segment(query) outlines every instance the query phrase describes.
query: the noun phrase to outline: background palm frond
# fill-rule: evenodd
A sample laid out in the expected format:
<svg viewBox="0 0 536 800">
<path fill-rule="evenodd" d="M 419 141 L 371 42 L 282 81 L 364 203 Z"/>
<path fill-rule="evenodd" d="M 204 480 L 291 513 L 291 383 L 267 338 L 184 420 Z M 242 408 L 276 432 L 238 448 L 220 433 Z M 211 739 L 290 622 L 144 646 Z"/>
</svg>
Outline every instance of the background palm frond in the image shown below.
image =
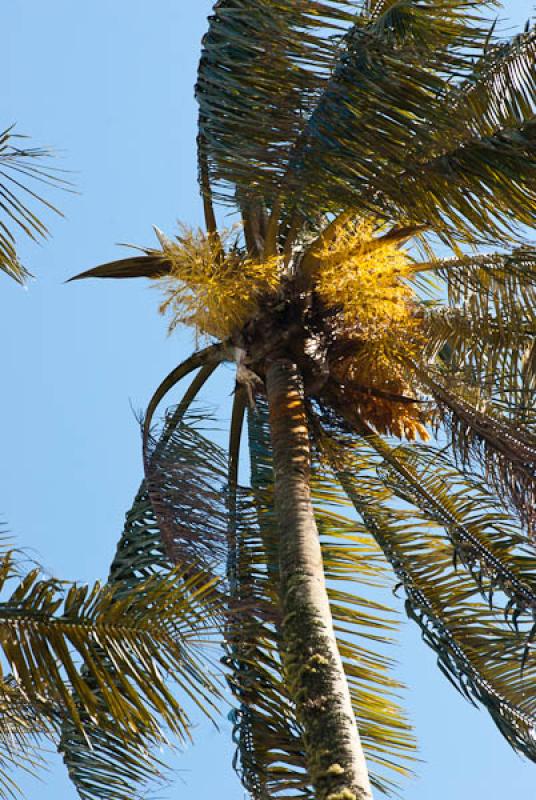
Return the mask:
<svg viewBox="0 0 536 800">
<path fill-rule="evenodd" d="M 145 468 L 146 482 L 152 507 L 154 511 L 167 555 L 171 562 L 208 575 L 223 577 L 226 558 L 227 510 L 225 499 L 225 489 L 227 482 L 227 460 L 224 452 L 202 433 L 213 426 L 209 415 L 190 411 L 169 428 L 163 437 L 150 439 L 145 453 Z M 168 419 L 174 418 L 172 411 Z"/>
<path fill-rule="evenodd" d="M 29 273 L 19 260 L 16 249 L 16 230 L 35 240 L 48 236 L 48 230 L 45 224 L 31 209 L 31 205 L 37 204 L 56 212 L 61 213 L 34 188 L 40 184 L 47 186 L 68 188 L 69 184 L 61 175 L 59 171 L 46 164 L 51 152 L 42 148 L 22 147 L 22 140 L 27 138 L 14 133 L 13 126 L 0 132 L 0 235 L 0 269 L 20 283 L 24 282 Z"/>
</svg>

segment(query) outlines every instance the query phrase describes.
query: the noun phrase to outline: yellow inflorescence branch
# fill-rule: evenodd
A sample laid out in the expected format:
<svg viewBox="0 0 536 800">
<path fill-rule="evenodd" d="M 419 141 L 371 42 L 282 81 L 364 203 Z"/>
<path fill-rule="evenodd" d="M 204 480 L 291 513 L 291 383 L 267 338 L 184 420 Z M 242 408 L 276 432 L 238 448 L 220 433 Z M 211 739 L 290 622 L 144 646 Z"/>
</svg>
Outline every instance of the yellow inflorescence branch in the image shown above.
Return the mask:
<svg viewBox="0 0 536 800">
<path fill-rule="evenodd" d="M 273 257 L 260 262 L 244 256 L 235 246 L 236 234 L 232 231 L 225 231 L 217 237 L 184 227 L 176 241 L 163 244 L 163 251 L 171 265 L 171 273 L 158 280 L 164 287 L 165 298 L 160 310 L 171 314 L 170 331 L 180 323 L 194 327 L 198 335 L 210 336 L 222 340 L 227 339 L 247 322 L 255 312 L 259 297 L 277 289 L 281 274 L 281 258 Z"/>
<path fill-rule="evenodd" d="M 417 357 L 423 346 L 421 327 L 414 293 L 408 284 L 412 274 L 413 263 L 408 253 L 395 242 L 386 239 L 385 244 L 374 238 L 375 226 L 371 221 L 350 222 L 345 225 L 317 255 L 319 265 L 317 270 L 316 290 L 327 307 L 341 309 L 344 319 L 341 335 L 351 339 L 355 346 L 351 357 L 339 365 L 339 379 L 351 390 L 354 401 L 363 419 L 379 432 L 412 439 L 429 437 L 424 424 L 425 418 L 418 404 L 392 399 L 397 396 L 404 398 L 413 396 L 415 382 L 406 366 L 408 359 Z"/>
</svg>

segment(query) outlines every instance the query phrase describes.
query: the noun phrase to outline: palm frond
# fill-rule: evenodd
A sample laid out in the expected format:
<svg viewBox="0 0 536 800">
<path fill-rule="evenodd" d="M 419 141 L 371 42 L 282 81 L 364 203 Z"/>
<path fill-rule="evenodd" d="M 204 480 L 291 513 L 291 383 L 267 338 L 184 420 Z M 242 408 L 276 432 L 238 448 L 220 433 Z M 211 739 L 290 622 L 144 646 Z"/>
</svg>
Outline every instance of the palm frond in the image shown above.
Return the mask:
<svg viewBox="0 0 536 800">
<path fill-rule="evenodd" d="M 536 29 L 532 27 L 509 40 L 489 43 L 476 61 L 472 70 L 463 83 L 454 86 L 445 94 L 444 101 L 453 116 L 457 117 L 460 128 L 457 140 L 460 144 L 476 135 L 488 136 L 505 127 L 514 127 L 528 119 L 536 111 Z"/>
<path fill-rule="evenodd" d="M 448 300 L 450 306 L 469 305 L 481 314 L 495 312 L 499 307 L 505 316 L 516 312 L 520 303 L 526 307 L 533 305 L 536 292 L 536 248 L 529 246 L 525 246 L 506 253 L 475 254 L 417 264 L 415 268 L 418 272 L 433 271 L 447 284 Z"/>
<path fill-rule="evenodd" d="M 166 767 L 156 755 L 157 749 L 167 743 L 162 733 L 157 733 L 148 726 L 132 733 L 129 739 L 117 735 L 112 726 L 107 729 L 86 722 L 82 732 L 68 720 L 63 724 L 60 748 L 71 779 L 84 799 L 108 798 L 116 800 L 133 800 L 143 795 L 147 786 L 160 783 L 165 779 Z M 168 574 L 172 562 L 166 548 L 161 513 L 164 505 L 164 525 L 169 522 L 170 488 L 157 481 L 158 488 L 153 484 L 152 490 L 160 499 L 160 515 L 155 512 L 147 482 L 143 481 L 127 518 L 110 570 L 108 586 L 115 600 L 139 592 L 147 580 L 157 580 Z M 188 392 L 178 408 L 169 411 L 163 434 L 151 449 L 153 462 L 161 458 L 173 460 L 173 436 L 188 407 Z M 199 611 L 204 617 L 207 628 L 219 629 L 220 605 L 214 602 L 219 590 L 215 587 L 210 595 L 194 594 L 191 600 L 200 604 Z M 192 554 L 193 540 L 188 540 L 187 560 L 181 562 L 181 567 L 190 580 L 205 582 L 201 575 L 204 550 L 199 558 Z M 195 432 L 178 448 L 177 459 L 185 458 L 193 438 L 197 446 L 200 441 Z M 200 370 L 201 381 L 194 379 L 194 389 L 199 389 L 199 383 L 203 382 L 215 368 L 210 364 L 206 373 Z M 193 690 L 183 683 L 181 689 L 191 696 Z M 91 676 L 83 669 L 82 676 L 91 683 Z M 164 463 L 160 460 L 158 470 L 160 479 Z M 179 555 L 174 545 L 172 554 L 179 560 Z M 193 688 L 194 698 L 202 696 Z M 190 390 L 190 400 L 197 393 Z M 182 433 L 188 427 L 183 422 Z M 181 555 L 185 556 L 186 550 L 181 548 Z M 192 671 L 192 680 L 197 675 Z"/>
<path fill-rule="evenodd" d="M 277 527 L 272 506 L 273 478 L 269 440 L 264 407 L 260 406 L 258 411 L 248 412 L 248 436 L 251 470 L 251 492 L 240 488 L 232 493 L 230 515 L 228 576 L 230 596 L 230 613 L 226 630 L 226 655 L 224 661 L 230 671 L 228 681 L 237 704 L 233 713 L 234 739 L 237 745 L 235 767 L 245 787 L 254 800 L 292 796 L 311 798 L 301 733 L 287 689 L 281 655 L 281 612 L 278 601 L 279 565 Z"/>
<path fill-rule="evenodd" d="M 40 205 L 59 214 L 58 210 L 34 188 L 40 184 L 46 186 L 68 188 L 69 184 L 58 171 L 46 164 L 50 154 L 46 149 L 19 146 L 19 141 L 27 138 L 13 133 L 13 126 L 2 131 L 0 137 L 0 269 L 20 283 L 24 283 L 29 274 L 19 260 L 17 253 L 15 230 L 34 240 L 48 237 L 48 230 L 44 222 L 34 213 L 31 206 Z"/>
<path fill-rule="evenodd" d="M 458 463 L 464 471 L 474 472 L 476 466 L 481 469 L 488 483 L 509 508 L 516 512 L 532 537 L 534 533 L 534 511 L 536 500 L 536 435 L 528 428 L 521 427 L 518 420 L 513 421 L 498 413 L 491 404 L 475 402 L 465 386 L 448 385 L 443 375 L 429 371 L 418 370 L 420 379 L 437 402 L 438 412 Z"/>
<path fill-rule="evenodd" d="M 503 594 L 507 599 L 507 613 L 511 612 L 514 625 L 519 618 L 533 619 L 536 611 L 536 586 L 534 579 L 536 560 L 525 552 L 525 537 L 516 522 L 506 514 L 497 510 L 497 501 L 488 488 L 476 479 L 460 473 L 444 454 L 430 446 L 398 447 L 393 451 L 376 436 L 369 440 L 386 460 L 385 480 L 397 495 L 417 507 L 426 519 L 443 528 L 454 548 L 456 558 L 472 575 L 486 599 L 497 602 Z"/>
<path fill-rule="evenodd" d="M 408 164 L 407 169 L 398 176 L 398 196 L 393 196 L 408 217 L 424 222 L 440 233 L 450 242 L 458 236 L 474 240 L 508 241 L 514 236 L 519 236 L 519 224 L 533 227 L 536 221 L 536 196 L 534 190 L 536 171 L 536 121 L 532 115 L 516 125 L 505 126 L 488 136 L 477 136 L 464 143 L 430 159 Z"/>
<path fill-rule="evenodd" d="M 82 730 L 84 716 L 103 726 L 109 721 L 101 716 L 103 706 L 115 721 L 115 730 L 128 738 L 129 732 L 146 726 L 155 731 L 159 730 L 152 712 L 159 713 L 166 724 L 181 737 L 186 735 L 186 718 L 183 710 L 165 684 L 164 676 L 171 674 L 180 682 L 205 688 L 207 684 L 201 669 L 194 669 L 195 660 L 189 652 L 190 643 L 208 636 L 208 622 L 200 610 L 200 597 L 208 597 L 214 588 L 175 571 L 163 577 L 153 577 L 138 586 L 136 592 L 115 597 L 111 588 L 72 586 L 65 593 L 56 580 L 41 580 L 38 571 L 34 570 L 17 583 L 8 599 L 0 603 L 0 624 L 4 631 L 0 645 L 15 678 L 30 698 L 56 701 L 66 709 L 75 724 Z M 2 563 L 1 588 L 6 589 L 12 574 L 9 555 Z M 84 666 L 98 690 L 92 691 L 88 682 L 79 677 L 78 666 Z"/>
<path fill-rule="evenodd" d="M 220 0 L 215 5 L 203 43 L 196 90 L 199 107 L 199 140 L 200 180 L 203 196 L 207 197 L 207 181 L 218 185 L 219 195 L 245 206 L 251 205 L 252 201 L 264 198 L 269 206 L 273 203 L 292 148 L 322 88 L 326 84 L 343 27 L 351 20 L 360 4 L 357 0 L 305 2 L 301 0 Z"/>
<path fill-rule="evenodd" d="M 148 441 L 145 454 L 145 475 L 151 503 L 158 522 L 166 553 L 171 562 L 209 575 L 222 577 L 226 558 L 227 514 L 225 495 L 227 480 L 227 459 L 224 451 L 203 435 L 203 429 L 210 425 L 210 417 L 204 413 L 189 412 L 159 440 L 154 438 Z"/>
<path fill-rule="evenodd" d="M 531 371 L 527 368 L 527 358 L 536 340 L 536 314 L 533 307 L 518 304 L 512 314 L 503 311 L 498 301 L 494 312 L 479 312 L 476 301 L 469 300 L 466 305 L 454 308 L 439 308 L 428 310 L 423 316 L 423 333 L 426 343 L 425 355 L 434 356 L 438 353 L 450 374 L 470 377 L 474 376 L 482 388 L 482 395 L 510 397 L 513 391 L 526 393 L 527 400 L 533 395 Z"/>
<path fill-rule="evenodd" d="M 325 472 L 315 468 L 312 495 L 324 553 L 324 564 L 337 637 L 365 749 L 372 765 L 372 782 L 380 792 L 390 794 L 396 787 L 389 770 L 408 773 L 406 759 L 410 758 L 414 745 L 408 724 L 396 701 L 400 686 L 390 675 L 391 661 L 382 651 L 394 626 L 394 617 L 384 605 L 341 586 L 341 581 L 377 587 L 382 581 L 377 549 L 355 521 L 347 519 L 340 511 L 341 496 Z M 237 685 L 250 690 L 244 694 L 251 707 L 240 719 L 237 735 L 241 744 L 242 771 L 246 766 L 248 776 L 263 775 L 273 794 L 259 792 L 255 797 L 275 797 L 292 787 L 306 797 L 310 796 L 300 732 L 284 683 L 285 650 L 279 629 L 279 615 L 276 607 L 275 616 L 266 614 L 261 621 L 262 636 L 258 629 L 252 639 L 253 643 L 270 641 L 271 659 L 250 658 L 244 684 L 237 678 Z M 277 526 L 272 507 L 273 477 L 266 405 L 258 398 L 256 411 L 249 413 L 250 448 L 255 505 L 251 508 L 249 563 L 256 566 L 249 575 L 257 590 L 264 585 L 265 603 L 273 605 L 277 596 L 279 565 Z M 250 684 L 252 664 L 271 664 L 272 689 L 266 690 L 266 671 L 256 677 L 258 682 Z M 284 718 L 293 722 L 290 729 L 273 717 L 273 707 L 284 709 Z M 268 696 L 272 707 L 256 717 L 257 704 L 262 704 Z M 255 595 L 249 583 L 244 590 L 246 597 Z M 277 761 L 286 753 L 284 771 Z M 255 536 L 255 515 L 258 528 Z M 271 749 L 262 745 L 270 742 Z M 255 607 L 263 607 L 257 600 Z"/>
<path fill-rule="evenodd" d="M 432 150 L 433 139 L 427 128 L 431 123 L 446 128 L 456 123 L 439 100 L 451 77 L 461 75 L 469 67 L 471 55 L 485 42 L 485 30 L 474 14 L 473 4 L 462 2 L 438 3 L 432 0 L 411 2 L 392 2 L 375 5 L 368 17 L 365 13 L 348 32 L 328 84 L 313 111 L 291 158 L 287 183 L 301 199 L 301 204 L 316 210 L 347 208 L 397 222 L 403 219 L 430 224 L 423 205 L 419 207 L 400 191 L 400 176 L 405 173 L 413 157 Z"/>
<path fill-rule="evenodd" d="M 13 798 L 23 795 L 12 776 L 15 770 L 37 776 L 46 765 L 42 754 L 43 742 L 53 743 L 61 716 L 61 707 L 49 701 L 39 701 L 34 698 L 30 699 L 18 683 L 11 676 L 3 677 L 0 683 L 0 798 Z"/>
<path fill-rule="evenodd" d="M 415 756 L 416 743 L 406 716 L 399 703 L 399 696 L 404 687 L 392 675 L 395 664 L 388 654 L 388 648 L 398 627 L 398 621 L 392 609 L 374 597 L 374 591 L 387 585 L 384 562 L 380 550 L 360 523 L 350 518 L 344 511 L 346 498 L 329 471 L 317 464 L 312 481 L 312 497 L 323 550 L 324 567 L 337 640 L 350 690 L 361 739 L 371 766 L 371 782 L 376 789 L 386 795 L 397 794 L 399 787 L 393 773 L 404 776 L 411 774 L 411 763 Z M 362 587 L 367 587 L 367 595 L 362 594 Z"/>
<path fill-rule="evenodd" d="M 534 681 L 536 666 L 534 654 L 528 656 L 526 624 L 518 629 L 510 627 L 502 614 L 496 614 L 489 605 L 481 603 L 475 595 L 476 588 L 472 575 L 456 568 L 449 540 L 438 529 L 434 520 L 421 510 L 403 508 L 378 473 L 383 461 L 366 440 L 356 441 L 355 436 L 342 435 L 334 429 L 320 441 L 325 456 L 332 465 L 344 489 L 359 513 L 366 527 L 378 542 L 406 593 L 406 612 L 420 626 L 424 640 L 436 653 L 440 669 L 468 701 L 485 706 L 501 732 L 513 747 L 536 761 L 536 741 L 534 737 L 536 718 L 536 702 L 530 687 Z"/>
<path fill-rule="evenodd" d="M 89 800 L 109 798 L 113 800 L 135 800 L 143 794 L 146 786 L 161 781 L 166 769 L 154 755 L 154 749 L 164 743 L 163 736 L 155 736 L 150 728 L 128 739 L 118 736 L 111 725 L 104 729 L 86 720 L 82 731 L 68 719 L 63 720 L 59 747 L 70 778 L 82 798 Z M 117 597 L 134 591 L 148 579 L 169 572 L 170 563 L 164 551 L 161 535 L 150 501 L 147 486 L 143 483 L 126 517 L 125 524 L 110 570 L 108 583 Z M 87 671 L 83 669 L 81 675 L 96 689 Z"/>
</svg>

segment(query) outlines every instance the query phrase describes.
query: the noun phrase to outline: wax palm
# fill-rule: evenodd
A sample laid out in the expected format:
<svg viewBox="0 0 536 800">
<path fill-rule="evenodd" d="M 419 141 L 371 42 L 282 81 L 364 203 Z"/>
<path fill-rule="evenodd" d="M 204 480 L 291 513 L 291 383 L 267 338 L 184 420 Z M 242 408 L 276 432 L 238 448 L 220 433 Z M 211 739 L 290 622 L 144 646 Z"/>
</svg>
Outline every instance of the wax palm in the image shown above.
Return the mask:
<svg viewBox="0 0 536 800">
<path fill-rule="evenodd" d="M 197 89 L 199 105 L 199 178 L 205 208 L 206 232 L 184 228 L 173 242 L 159 232 L 160 248 L 91 270 L 79 277 L 149 277 L 161 282 L 172 327 L 183 322 L 215 342 L 195 354 L 163 381 L 148 409 L 144 433 L 146 491 L 169 558 L 205 576 L 227 574 L 227 613 L 223 627 L 230 685 L 237 700 L 235 719 L 240 774 L 252 797 L 314 796 L 322 800 L 353 800 L 372 796 L 362 748 L 366 749 L 373 784 L 388 792 L 392 785 L 382 768 L 404 771 L 413 741 L 403 714 L 393 701 L 388 659 L 374 647 L 388 638 L 389 613 L 346 581 L 382 582 L 381 553 L 405 591 L 407 613 L 419 624 L 444 673 L 471 700 L 485 705 L 508 742 L 536 760 L 533 638 L 536 609 L 535 560 L 529 547 L 534 528 L 536 437 L 534 431 L 536 250 L 521 241 L 520 224 L 532 225 L 536 217 L 535 32 L 531 29 L 506 42 L 481 21 L 480 2 L 331 2 L 219 0 L 202 48 Z M 226 360 L 238 365 L 228 454 L 216 452 L 200 431 L 201 419 L 184 415 L 202 385 Z M 170 388 L 197 369 L 197 375 L 158 443 L 151 442 L 153 412 Z M 240 231 L 218 231 L 213 199 L 230 204 L 242 216 Z M 246 412 L 251 472 L 249 487 L 238 486 L 238 457 Z M 344 518 L 345 496 L 355 505 L 358 521 Z M 438 239 L 453 251 L 447 260 L 434 255 Z M 478 250 L 495 243 L 502 253 Z"/>
</svg>

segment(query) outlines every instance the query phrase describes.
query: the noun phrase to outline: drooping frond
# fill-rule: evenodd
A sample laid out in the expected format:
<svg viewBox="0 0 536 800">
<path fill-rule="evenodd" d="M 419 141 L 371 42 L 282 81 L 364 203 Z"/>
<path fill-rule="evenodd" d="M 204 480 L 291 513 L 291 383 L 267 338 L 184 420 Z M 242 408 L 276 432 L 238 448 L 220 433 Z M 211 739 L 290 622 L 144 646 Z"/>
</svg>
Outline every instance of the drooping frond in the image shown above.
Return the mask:
<svg viewBox="0 0 536 800">
<path fill-rule="evenodd" d="M 268 431 L 263 406 L 262 412 L 248 412 L 248 437 L 251 471 L 251 492 L 240 489 L 231 492 L 228 575 L 230 599 L 230 612 L 226 629 L 226 655 L 224 661 L 230 671 L 228 681 L 237 705 L 233 713 L 234 737 L 237 747 L 234 766 L 253 800 L 292 796 L 311 798 L 301 733 L 285 681 L 284 670 L 281 660 L 281 612 L 278 601 L 279 568 L 278 537 L 273 507 L 273 474 Z"/>
<path fill-rule="evenodd" d="M 59 213 L 35 188 L 40 184 L 52 187 L 59 186 L 68 187 L 68 183 L 62 179 L 58 171 L 48 166 L 46 161 L 51 154 L 45 149 L 19 146 L 19 141 L 27 138 L 13 133 L 13 126 L 0 132 L 0 269 L 20 283 L 24 282 L 29 273 L 19 260 L 16 249 L 16 230 L 34 240 L 46 237 L 49 233 L 45 223 L 32 211 L 31 206 L 37 204 Z"/>
<path fill-rule="evenodd" d="M 275 201 L 293 147 L 322 89 L 326 85 L 343 27 L 349 23 L 361 3 L 356 0 L 306 2 L 302 0 L 220 0 L 215 4 L 207 33 L 203 41 L 196 91 L 199 108 L 199 132 L 200 165 L 207 164 L 210 181 L 218 185 L 219 193 L 244 206 L 263 198 L 269 206 Z M 264 226 L 265 220 L 257 219 L 257 225 Z M 201 179 L 203 195 L 207 188 Z"/>
<path fill-rule="evenodd" d="M 527 528 L 530 536 L 534 535 L 536 491 L 536 436 L 531 429 L 520 425 L 518 420 L 512 420 L 498 412 L 491 402 L 486 402 L 486 391 L 478 398 L 478 386 L 472 391 L 464 385 L 449 384 L 441 373 L 419 370 L 419 376 L 436 401 L 438 413 L 459 465 L 471 474 L 477 466 L 481 469 L 488 483 L 509 508 L 513 509 Z"/>
<path fill-rule="evenodd" d="M 516 126 L 503 127 L 492 135 L 478 137 L 428 160 L 409 164 L 406 170 L 398 176 L 399 190 L 404 199 L 401 206 L 408 217 L 425 222 L 437 231 L 443 231 L 448 242 L 461 237 L 500 241 L 506 241 L 517 233 L 519 224 L 533 227 L 536 221 L 536 198 L 534 190 L 536 175 L 536 119 L 531 115 Z M 428 200 L 428 211 L 425 205 Z"/>
<path fill-rule="evenodd" d="M 536 761 L 536 706 L 534 694 L 530 689 L 536 674 L 536 660 L 527 645 L 530 620 L 513 629 L 501 614 L 477 600 L 478 588 L 471 573 L 457 570 L 449 540 L 438 528 L 435 521 L 421 509 L 404 509 L 376 471 L 382 467 L 382 459 L 364 439 L 359 444 L 354 437 L 340 436 L 334 428 L 329 437 L 321 437 L 323 451 L 368 529 L 380 546 L 406 592 L 406 611 L 420 626 L 425 642 L 436 652 L 440 668 L 465 697 L 486 707 L 501 732 L 512 746 Z"/>
<path fill-rule="evenodd" d="M 225 489 L 227 482 L 227 459 L 224 451 L 203 435 L 203 429 L 210 424 L 210 416 L 202 413 L 190 412 L 173 426 L 161 440 L 155 439 L 149 440 L 145 455 L 145 475 L 152 507 L 156 516 L 167 556 L 172 563 L 210 575 L 222 577 L 226 558 L 227 512 L 225 498 Z"/>
<path fill-rule="evenodd" d="M 280 653 L 281 643 L 281 613 L 277 602 L 278 565 L 268 561 L 266 546 L 268 539 L 272 547 L 277 547 L 276 527 L 266 518 L 271 512 L 253 503 L 246 493 L 239 492 L 235 518 L 231 518 L 229 566 L 230 611 L 225 631 L 226 647 L 224 662 L 229 671 L 228 680 L 236 705 L 232 716 L 236 746 L 235 767 L 245 787 L 254 800 L 292 796 L 311 798 L 300 731 L 286 685 Z"/>
<path fill-rule="evenodd" d="M 357 583 L 375 588 L 383 582 L 378 551 L 356 522 L 329 508 L 330 504 L 340 505 L 341 497 L 327 475 L 315 468 L 312 486 L 312 496 L 324 554 L 324 565 L 337 637 L 365 749 L 372 765 L 372 780 L 377 789 L 389 795 L 395 787 L 389 770 L 407 773 L 406 759 L 410 758 L 414 746 L 409 727 L 395 699 L 400 687 L 390 674 L 391 661 L 381 649 L 389 641 L 395 620 L 389 610 L 373 599 L 361 597 Z M 237 732 L 241 747 L 241 768 L 252 781 L 260 774 L 265 782 L 254 797 L 276 797 L 293 786 L 306 797 L 310 796 L 300 735 L 282 678 L 274 677 L 284 669 L 285 653 L 277 616 L 263 615 L 264 622 L 253 638 L 256 647 L 271 641 L 271 660 L 267 658 L 268 648 L 263 657 L 250 658 L 247 670 L 235 679 L 247 699 Z M 264 596 L 272 605 L 276 601 L 279 570 L 278 537 L 273 508 L 273 476 L 266 407 L 263 399 L 258 399 L 257 408 L 249 414 L 249 424 L 252 476 L 258 531 L 255 536 L 255 513 L 252 514 L 244 551 L 256 567 L 250 574 L 257 591 L 264 586 Z M 271 664 L 254 678 L 256 664 Z M 263 706 L 265 696 L 274 704 L 272 710 Z M 248 584 L 244 597 L 256 595 Z M 265 687 L 268 673 L 272 682 L 269 692 Z M 284 717 L 280 719 L 274 709 L 284 710 Z M 269 742 L 271 748 L 263 749 L 263 742 Z M 264 607 L 257 599 L 256 608 Z M 277 763 L 285 755 L 283 764 Z"/>
<path fill-rule="evenodd" d="M 514 520 L 497 509 L 497 502 L 490 490 L 476 478 L 461 474 L 445 455 L 430 446 L 400 446 L 393 450 L 377 436 L 369 440 L 386 461 L 384 479 L 397 495 L 419 509 L 424 518 L 442 528 L 454 547 L 455 559 L 471 573 L 482 593 L 491 602 L 496 600 L 501 607 L 501 595 L 507 598 L 506 606 L 514 624 L 520 618 L 536 621 L 536 584 L 534 580 L 536 559 L 524 551 L 525 537 Z"/>
<path fill-rule="evenodd" d="M 312 497 L 323 550 L 324 567 L 339 650 L 349 685 L 361 740 L 371 767 L 371 782 L 383 795 L 397 794 L 398 784 L 392 773 L 409 776 L 416 746 L 407 718 L 400 706 L 398 697 L 403 687 L 392 675 L 394 663 L 387 650 L 397 626 L 397 619 L 391 608 L 374 596 L 375 590 L 387 585 L 383 559 L 375 543 L 361 525 L 344 513 L 344 497 L 329 471 L 317 465 L 312 479 Z"/>
<path fill-rule="evenodd" d="M 13 776 L 16 771 L 37 775 L 45 766 L 42 751 L 44 742 L 53 742 L 61 716 L 61 707 L 49 701 L 30 699 L 18 683 L 9 675 L 0 680 L 0 798 L 15 798 L 22 794 Z"/>
<path fill-rule="evenodd" d="M 504 254 L 498 253 L 471 255 L 434 261 L 415 265 L 415 270 L 420 272 L 433 270 L 444 280 L 447 286 L 449 304 L 453 306 L 468 305 L 480 314 L 496 312 L 499 307 L 505 316 L 517 311 L 518 304 L 528 307 L 534 304 L 536 289 L 536 250 L 532 247 L 525 246 Z"/>
</svg>

